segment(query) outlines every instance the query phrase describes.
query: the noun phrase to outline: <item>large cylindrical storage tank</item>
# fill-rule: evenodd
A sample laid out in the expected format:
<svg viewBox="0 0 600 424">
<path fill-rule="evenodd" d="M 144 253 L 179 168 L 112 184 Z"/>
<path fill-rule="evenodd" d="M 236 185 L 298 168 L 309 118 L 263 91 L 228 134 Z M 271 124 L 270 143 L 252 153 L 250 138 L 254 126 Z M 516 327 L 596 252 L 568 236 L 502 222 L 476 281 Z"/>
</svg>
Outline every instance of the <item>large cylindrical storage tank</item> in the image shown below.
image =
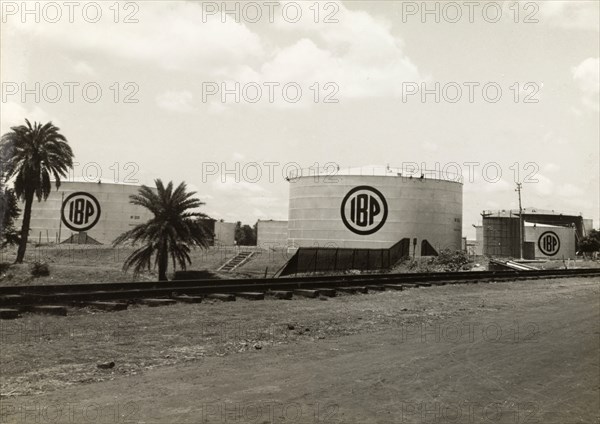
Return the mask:
<svg viewBox="0 0 600 424">
<path fill-rule="evenodd" d="M 326 247 L 387 249 L 403 239 L 410 239 L 410 248 L 417 256 L 432 254 L 432 249 L 438 252 L 443 249 L 460 250 L 462 237 L 462 183 L 437 179 L 406 177 L 395 175 L 338 175 L 334 177 L 306 176 L 290 179 L 289 225 L 289 247 Z"/>
<path fill-rule="evenodd" d="M 111 244 L 116 237 L 135 226 L 148 220 L 153 216 L 150 211 L 140 206 L 132 205 L 129 201 L 129 195 L 137 194 L 140 186 L 131 184 L 124 184 L 62 181 L 58 191 L 52 181 L 52 190 L 47 200 L 39 202 L 35 198 L 33 203 L 29 238 L 31 242 L 53 243 L 60 242 L 68 242 L 98 244 Z M 15 227 L 20 228 L 22 213 Z M 22 202 L 19 207 L 24 208 Z"/>
</svg>

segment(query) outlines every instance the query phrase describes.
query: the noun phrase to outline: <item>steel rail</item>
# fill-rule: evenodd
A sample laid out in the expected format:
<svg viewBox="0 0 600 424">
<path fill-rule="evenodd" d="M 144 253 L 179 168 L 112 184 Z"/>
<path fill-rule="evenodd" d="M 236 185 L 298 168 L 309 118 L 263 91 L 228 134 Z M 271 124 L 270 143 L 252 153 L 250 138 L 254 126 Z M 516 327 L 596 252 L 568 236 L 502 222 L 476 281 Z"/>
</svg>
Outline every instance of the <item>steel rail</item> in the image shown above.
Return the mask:
<svg viewBox="0 0 600 424">
<path fill-rule="evenodd" d="M 249 292 L 291 291 L 299 289 L 315 290 L 328 288 L 337 289 L 360 286 L 382 286 L 392 284 L 436 284 L 469 283 L 550 278 L 585 277 L 600 277 L 600 268 L 563 270 L 502 271 L 454 272 L 398 274 L 377 274 L 280 278 L 208 280 L 175 280 L 167 282 L 142 282 L 120 283 L 56 285 L 18 286 L 0 287 L 0 306 L 51 304 L 74 304 L 93 301 L 122 300 L 168 297 L 174 294 L 197 295 L 201 296 L 218 293 L 231 294 Z"/>
</svg>

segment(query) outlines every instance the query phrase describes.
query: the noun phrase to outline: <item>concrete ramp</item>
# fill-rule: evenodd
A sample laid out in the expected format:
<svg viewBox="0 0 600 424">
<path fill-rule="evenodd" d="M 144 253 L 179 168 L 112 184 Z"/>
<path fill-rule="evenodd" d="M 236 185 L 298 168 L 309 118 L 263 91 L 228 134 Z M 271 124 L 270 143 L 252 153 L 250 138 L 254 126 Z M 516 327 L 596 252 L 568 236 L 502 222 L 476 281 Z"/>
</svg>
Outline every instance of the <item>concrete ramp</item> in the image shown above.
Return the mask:
<svg viewBox="0 0 600 424">
<path fill-rule="evenodd" d="M 499 270 L 503 271 L 505 270 L 526 271 L 530 271 L 537 270 L 538 268 L 518 262 L 511 261 L 490 260 L 489 265 L 489 271 Z"/>
</svg>

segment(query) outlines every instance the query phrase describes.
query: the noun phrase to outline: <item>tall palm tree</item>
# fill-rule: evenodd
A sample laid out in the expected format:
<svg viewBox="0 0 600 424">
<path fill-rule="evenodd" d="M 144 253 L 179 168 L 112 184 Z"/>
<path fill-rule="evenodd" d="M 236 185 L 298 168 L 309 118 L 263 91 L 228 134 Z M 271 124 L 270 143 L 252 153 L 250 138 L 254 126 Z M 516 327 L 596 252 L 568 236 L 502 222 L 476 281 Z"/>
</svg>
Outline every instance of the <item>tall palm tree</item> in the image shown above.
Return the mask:
<svg viewBox="0 0 600 424">
<path fill-rule="evenodd" d="M 186 185 L 183 181 L 174 191 L 172 181 L 165 187 L 161 179 L 155 179 L 156 193 L 149 187 L 144 185 L 140 188 L 138 194 L 130 196 L 130 203 L 144 207 L 153 213 L 154 217 L 148 221 L 122 234 L 112 243 L 114 247 L 129 240 L 133 245 L 142 244 L 124 262 L 123 270 L 133 267 L 135 275 L 144 269 L 150 270 L 153 266 L 158 266 L 159 281 L 167 281 L 167 270 L 170 256 L 175 269 L 177 264 L 184 270 L 191 261 L 189 254 L 192 247 L 208 248 L 208 232 L 203 224 L 202 219 L 209 218 L 204 214 L 193 210 L 205 204 L 198 199 L 193 197 L 196 192 L 186 192 Z"/>
<path fill-rule="evenodd" d="M 51 175 L 53 176 L 57 190 L 60 186 L 61 177 L 65 177 L 73 165 L 73 152 L 66 139 L 59 131 L 58 127 L 49 122 L 44 125 L 35 121 L 33 125 L 26 119 L 26 125 L 11 127 L 11 131 L 3 135 L 0 141 L 0 159 L 6 182 L 14 177 L 14 190 L 17 197 L 25 202 L 18 252 L 15 263 L 22 263 L 25 254 L 30 226 L 31 212 L 34 196 L 40 201 L 47 199 L 51 191 Z"/>
</svg>

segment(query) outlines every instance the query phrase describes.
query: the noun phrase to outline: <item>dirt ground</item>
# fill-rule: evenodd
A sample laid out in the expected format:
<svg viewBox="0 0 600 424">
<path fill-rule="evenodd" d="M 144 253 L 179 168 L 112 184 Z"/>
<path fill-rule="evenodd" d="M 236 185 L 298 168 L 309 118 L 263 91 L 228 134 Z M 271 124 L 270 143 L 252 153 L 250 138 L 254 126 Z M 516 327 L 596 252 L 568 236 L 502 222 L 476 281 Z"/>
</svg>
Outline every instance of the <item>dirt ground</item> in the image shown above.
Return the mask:
<svg viewBox="0 0 600 424">
<path fill-rule="evenodd" d="M 599 423 L 600 415 L 600 280 L 588 278 L 445 286 L 314 300 L 284 300 L 219 302 L 153 308 L 137 307 L 126 311 L 93 313 L 82 309 L 66 317 L 27 316 L 15 321 L 1 321 L 0 384 L 0 423 L 427 423 Z M 115 361 L 115 367 L 101 370 L 96 365 Z"/>
</svg>

